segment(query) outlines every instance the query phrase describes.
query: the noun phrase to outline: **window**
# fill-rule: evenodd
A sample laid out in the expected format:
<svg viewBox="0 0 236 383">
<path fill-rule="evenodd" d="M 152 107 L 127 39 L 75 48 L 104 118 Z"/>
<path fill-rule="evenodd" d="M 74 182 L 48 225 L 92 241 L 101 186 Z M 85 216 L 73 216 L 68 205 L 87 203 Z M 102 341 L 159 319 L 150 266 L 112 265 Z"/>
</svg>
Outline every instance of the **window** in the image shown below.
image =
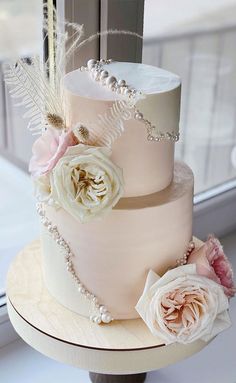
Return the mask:
<svg viewBox="0 0 236 383">
<path fill-rule="evenodd" d="M 17 108 L 13 106 L 14 102 L 9 95 L 9 90 L 6 88 L 3 77 L 3 66 L 5 60 L 13 59 L 18 56 L 25 57 L 30 55 L 41 54 L 42 50 L 42 19 L 41 2 L 36 0 L 25 0 L 21 1 L 13 0 L 2 0 L 0 4 L 0 121 L 1 125 L 0 136 L 0 154 L 8 158 L 22 168 L 26 170 L 31 151 L 31 147 L 34 139 L 29 131 L 26 130 L 27 121 L 22 118 L 23 109 L 19 107 Z"/>
<path fill-rule="evenodd" d="M 37 237 L 39 233 L 38 222 L 34 208 L 35 204 L 32 191 L 32 186 L 30 178 L 26 171 L 28 166 L 27 164 L 31 154 L 31 148 L 34 138 L 30 132 L 26 129 L 27 121 L 22 118 L 23 108 L 14 106 L 14 102 L 9 94 L 9 90 L 5 85 L 3 75 L 3 66 L 5 61 L 12 59 L 18 56 L 27 57 L 34 54 L 40 55 L 42 50 L 42 15 L 41 2 L 37 0 L 26 0 L 22 1 L 12 0 L 2 0 L 0 3 L 0 171 L 1 175 L 0 198 L 0 308 L 0 346 L 8 340 L 12 340 L 15 336 L 10 329 L 10 325 L 6 323 L 7 317 L 5 305 L 6 304 L 5 289 L 5 280 L 8 267 L 11 260 L 28 242 Z M 9 338 L 5 331 L 9 332 Z"/>
<path fill-rule="evenodd" d="M 236 9 L 236 1 L 228 0 L 207 1 L 203 0 L 192 2 L 181 0 L 174 7 L 172 1 L 160 0 L 145 0 L 144 23 L 143 62 L 159 66 L 178 74 L 182 80 L 182 98 L 180 127 L 181 135 L 181 140 L 176 146 L 177 157 L 183 160 L 191 166 L 195 175 L 195 193 L 207 192 L 216 187 L 216 194 L 236 185 L 236 168 L 232 161 L 232 154 L 236 146 L 236 57 L 235 53 L 236 25 L 234 16 Z M 206 198 L 211 196 L 211 192 L 204 194 Z"/>
</svg>

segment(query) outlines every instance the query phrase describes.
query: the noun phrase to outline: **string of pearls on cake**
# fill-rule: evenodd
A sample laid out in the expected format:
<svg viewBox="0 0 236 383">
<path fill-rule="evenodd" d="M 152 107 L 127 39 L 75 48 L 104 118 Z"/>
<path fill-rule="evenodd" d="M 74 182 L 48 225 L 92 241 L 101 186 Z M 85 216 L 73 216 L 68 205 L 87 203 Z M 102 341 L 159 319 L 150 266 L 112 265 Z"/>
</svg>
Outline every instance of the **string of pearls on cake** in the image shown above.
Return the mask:
<svg viewBox="0 0 236 383">
<path fill-rule="evenodd" d="M 91 59 L 87 62 L 87 66 L 82 66 L 78 69 L 81 71 L 88 71 L 94 80 L 100 82 L 103 86 L 107 86 L 111 90 L 117 93 L 128 97 L 128 100 L 133 102 L 133 106 L 134 118 L 135 119 L 141 122 L 146 126 L 147 134 L 147 139 L 150 141 L 154 141 L 158 142 L 164 140 L 170 140 L 175 142 L 179 140 L 179 133 L 173 132 L 168 132 L 164 133 L 157 131 L 157 128 L 149 120 L 145 118 L 143 114 L 135 105 L 135 100 L 137 96 L 141 96 L 142 92 L 136 90 L 136 89 L 129 86 L 124 79 L 118 79 L 114 76 L 110 75 L 108 71 L 103 68 L 103 65 L 112 63 L 112 59 L 103 59 L 99 60 Z"/>
<path fill-rule="evenodd" d="M 97 324 L 105 323 L 106 324 L 110 323 L 113 319 L 111 314 L 108 310 L 106 306 L 99 303 L 98 298 L 85 287 L 79 278 L 77 274 L 74 266 L 73 261 L 74 254 L 68 244 L 60 234 L 58 230 L 57 226 L 53 225 L 51 221 L 46 217 L 46 213 L 41 203 L 38 203 L 36 206 L 37 213 L 40 215 L 41 222 L 48 231 L 57 244 L 61 247 L 65 254 L 64 258 L 66 264 L 67 270 L 71 275 L 75 282 L 77 286 L 78 292 L 83 295 L 86 299 L 91 300 L 99 314 L 90 316 L 91 321 Z M 188 258 L 192 252 L 195 248 L 195 243 L 191 240 L 186 251 L 182 257 L 176 260 L 176 266 L 181 266 L 187 264 Z"/>
<path fill-rule="evenodd" d="M 106 323 L 106 324 L 110 323 L 113 319 L 111 314 L 108 310 L 106 306 L 99 303 L 98 298 L 85 287 L 79 278 L 77 274 L 73 263 L 73 259 L 74 255 L 69 245 L 60 234 L 58 230 L 57 226 L 53 225 L 51 221 L 46 217 L 46 214 L 42 204 L 38 203 L 36 206 L 37 212 L 41 218 L 41 222 L 51 235 L 55 241 L 63 250 L 65 254 L 65 261 L 67 270 L 71 275 L 77 286 L 78 292 L 93 303 L 96 310 L 99 314 L 90 316 L 91 321 L 97 324 Z"/>
<path fill-rule="evenodd" d="M 186 251 L 182 257 L 176 260 L 176 266 L 182 266 L 186 264 L 187 264 L 188 258 L 195 248 L 195 244 L 194 241 L 190 241 L 190 242 Z"/>
</svg>

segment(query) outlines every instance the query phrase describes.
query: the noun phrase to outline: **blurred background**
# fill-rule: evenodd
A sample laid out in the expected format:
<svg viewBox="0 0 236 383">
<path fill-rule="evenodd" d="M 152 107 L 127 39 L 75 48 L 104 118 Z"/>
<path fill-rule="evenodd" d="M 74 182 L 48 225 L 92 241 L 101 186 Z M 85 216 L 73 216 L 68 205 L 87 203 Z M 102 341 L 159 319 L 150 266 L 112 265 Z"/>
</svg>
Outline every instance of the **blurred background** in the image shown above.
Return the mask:
<svg viewBox="0 0 236 383">
<path fill-rule="evenodd" d="M 177 155 L 191 166 L 195 175 L 195 194 L 231 180 L 235 180 L 236 170 L 232 162 L 232 154 L 236 146 L 236 53 L 235 49 L 236 35 L 236 0 L 199 0 L 195 1 L 179 0 L 177 8 L 172 0 L 147 0 L 145 4 L 144 23 L 144 40 L 142 62 L 159 66 L 178 74 L 182 80 L 182 90 L 181 119 L 180 123 L 181 139 L 180 144 L 176 146 Z"/>
<path fill-rule="evenodd" d="M 39 235 L 39 230 L 31 181 L 27 170 L 30 157 L 32 144 L 35 138 L 27 129 L 27 121 L 22 117 L 24 110 L 20 107 L 16 107 L 4 82 L 3 69 L 6 62 L 19 56 L 24 57 L 39 56 L 42 60 L 46 57 L 53 59 L 53 34 L 47 41 L 43 40 L 42 28 L 43 18 L 42 3 L 47 3 L 49 7 L 55 6 L 61 20 L 65 19 L 85 25 L 86 35 L 111 28 L 131 30 L 143 35 L 143 41 L 127 38 L 121 41 L 119 37 L 101 37 L 73 56 L 67 71 L 77 67 L 92 57 L 112 58 L 122 61 L 136 61 L 157 66 L 178 74 L 182 80 L 182 94 L 180 128 L 181 138 L 176 147 L 176 157 L 184 161 L 193 169 L 195 176 L 195 192 L 194 225 L 195 231 L 200 237 L 210 230 L 221 236 L 231 234 L 236 228 L 236 48 L 236 0 L 177 0 L 47 0 L 0 0 L 0 181 L 0 310 L 5 304 L 5 278 L 9 262 L 24 245 Z M 223 380 L 227 383 L 233 383 L 233 380 Z"/>
</svg>

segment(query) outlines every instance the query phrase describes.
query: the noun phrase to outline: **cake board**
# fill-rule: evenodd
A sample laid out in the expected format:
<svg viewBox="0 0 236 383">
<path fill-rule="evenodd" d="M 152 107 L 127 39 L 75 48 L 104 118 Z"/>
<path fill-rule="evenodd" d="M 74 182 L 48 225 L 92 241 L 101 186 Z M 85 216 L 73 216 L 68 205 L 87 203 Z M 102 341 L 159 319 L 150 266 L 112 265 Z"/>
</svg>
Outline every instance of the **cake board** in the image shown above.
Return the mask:
<svg viewBox="0 0 236 383">
<path fill-rule="evenodd" d="M 108 325 L 98 325 L 83 317 L 67 309 L 57 302 L 48 292 L 44 284 L 42 275 L 41 252 L 40 241 L 36 240 L 26 247 L 14 258 L 9 270 L 7 280 L 7 293 L 9 317 L 16 331 L 24 341 L 41 353 L 60 362 L 90 371 L 90 378 L 92 382 L 101 383 L 121 383 L 144 382 L 147 371 L 159 369 L 188 357 L 199 351 L 206 346 L 206 342 L 199 340 L 188 345 L 176 344 L 165 346 L 161 340 L 153 336 L 141 319 L 114 321 Z"/>
</svg>

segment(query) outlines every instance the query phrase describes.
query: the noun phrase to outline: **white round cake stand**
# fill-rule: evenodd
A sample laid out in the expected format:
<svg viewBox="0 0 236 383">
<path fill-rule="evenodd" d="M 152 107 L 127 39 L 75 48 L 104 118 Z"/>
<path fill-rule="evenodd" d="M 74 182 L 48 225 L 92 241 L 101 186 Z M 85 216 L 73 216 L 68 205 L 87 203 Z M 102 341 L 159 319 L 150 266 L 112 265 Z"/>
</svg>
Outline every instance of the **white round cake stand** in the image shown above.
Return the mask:
<svg viewBox="0 0 236 383">
<path fill-rule="evenodd" d="M 10 267 L 7 279 L 8 310 L 10 319 L 17 333 L 31 346 L 40 352 L 58 361 L 90 371 L 90 378 L 92 382 L 101 383 L 135 383 L 144 382 L 147 371 L 159 369 L 188 357 L 202 349 L 207 344 L 201 340 L 187 345 L 174 344 L 166 346 L 157 338 L 152 335 L 141 319 L 132 320 L 114 321 L 108 325 L 97 325 L 60 305 L 49 293 L 44 285 L 42 274 L 40 241 L 34 241 L 16 256 Z"/>
</svg>

